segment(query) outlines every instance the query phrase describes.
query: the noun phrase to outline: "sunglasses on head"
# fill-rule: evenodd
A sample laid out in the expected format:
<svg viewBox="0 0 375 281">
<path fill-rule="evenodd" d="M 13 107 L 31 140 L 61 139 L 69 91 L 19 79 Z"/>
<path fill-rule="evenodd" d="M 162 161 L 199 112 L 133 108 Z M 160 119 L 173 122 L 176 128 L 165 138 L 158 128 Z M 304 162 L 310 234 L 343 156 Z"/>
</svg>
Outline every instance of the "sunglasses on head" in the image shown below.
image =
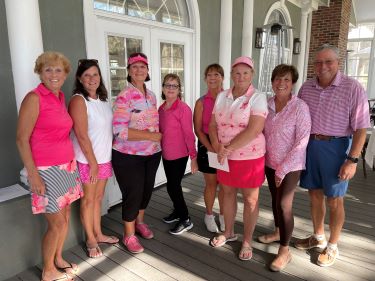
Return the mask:
<svg viewBox="0 0 375 281">
<path fill-rule="evenodd" d="M 78 60 L 78 66 L 79 66 L 83 63 L 92 62 L 96 64 L 98 64 L 98 60 L 96 59 L 82 59 Z"/>
</svg>

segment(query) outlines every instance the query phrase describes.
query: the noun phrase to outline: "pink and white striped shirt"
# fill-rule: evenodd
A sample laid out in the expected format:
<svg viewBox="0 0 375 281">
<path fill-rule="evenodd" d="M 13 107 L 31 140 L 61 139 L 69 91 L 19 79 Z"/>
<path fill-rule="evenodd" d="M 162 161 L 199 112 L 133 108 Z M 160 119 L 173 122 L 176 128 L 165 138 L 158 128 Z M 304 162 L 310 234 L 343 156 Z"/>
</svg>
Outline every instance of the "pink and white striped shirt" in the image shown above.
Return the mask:
<svg viewBox="0 0 375 281">
<path fill-rule="evenodd" d="M 268 102 L 268 115 L 266 119 L 264 133 L 266 140 L 266 166 L 275 170 L 275 175 L 282 179 L 290 172 L 305 169 L 306 149 L 310 135 L 311 121 L 308 107 L 305 102 L 293 95 L 287 104 L 280 112 L 276 113 L 275 104 L 275 97 L 270 98 Z"/>
<path fill-rule="evenodd" d="M 356 130 L 370 127 L 369 113 L 369 109 L 366 92 L 359 82 L 339 72 L 338 72 L 332 84 L 326 88 L 320 87 L 316 79 L 312 79 L 305 82 L 302 86 L 299 92 L 299 97 L 306 102 L 309 107 L 312 123 L 311 133 L 339 137 L 352 135 Z"/>
</svg>

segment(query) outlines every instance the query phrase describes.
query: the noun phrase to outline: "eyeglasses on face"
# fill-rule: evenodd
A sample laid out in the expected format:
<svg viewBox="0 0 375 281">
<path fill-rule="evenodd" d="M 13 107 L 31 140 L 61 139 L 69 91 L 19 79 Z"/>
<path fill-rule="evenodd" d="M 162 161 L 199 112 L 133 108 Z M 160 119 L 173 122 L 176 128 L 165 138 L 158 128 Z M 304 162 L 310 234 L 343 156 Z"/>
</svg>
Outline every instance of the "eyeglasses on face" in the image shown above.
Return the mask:
<svg viewBox="0 0 375 281">
<path fill-rule="evenodd" d="M 83 63 L 91 62 L 97 64 L 98 64 L 98 60 L 96 59 L 82 59 L 78 60 L 78 66 L 79 66 Z"/>
<path fill-rule="evenodd" d="M 176 84 L 163 84 L 163 87 L 167 89 L 175 89 L 173 90 L 179 89 L 180 86 Z"/>
</svg>

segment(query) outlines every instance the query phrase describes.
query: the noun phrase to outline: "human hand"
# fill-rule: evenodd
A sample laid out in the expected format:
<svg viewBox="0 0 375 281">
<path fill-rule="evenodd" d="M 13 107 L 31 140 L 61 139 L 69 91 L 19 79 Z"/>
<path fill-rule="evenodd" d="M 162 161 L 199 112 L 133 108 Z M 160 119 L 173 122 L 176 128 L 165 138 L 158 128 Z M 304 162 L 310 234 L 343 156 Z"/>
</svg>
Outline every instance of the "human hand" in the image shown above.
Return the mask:
<svg viewBox="0 0 375 281">
<path fill-rule="evenodd" d="M 45 193 L 45 184 L 37 171 L 35 174 L 31 175 L 28 176 L 28 178 L 30 186 L 30 191 L 39 195 L 44 195 Z"/>
<path fill-rule="evenodd" d="M 282 180 L 282 179 L 275 175 L 275 184 L 277 188 L 281 186 Z"/>
<path fill-rule="evenodd" d="M 339 174 L 338 176 L 340 180 L 345 181 L 352 179 L 356 172 L 357 164 L 352 162 L 348 160 L 346 160 L 340 168 Z"/>
<path fill-rule="evenodd" d="M 191 173 L 194 174 L 198 171 L 198 169 L 197 158 L 195 158 L 191 160 Z"/>
<path fill-rule="evenodd" d="M 150 135 L 150 140 L 156 142 L 160 142 L 162 138 L 162 134 L 159 132 L 150 132 L 151 136 Z"/>
<path fill-rule="evenodd" d="M 89 172 L 90 182 L 91 184 L 95 184 L 98 180 L 99 167 L 97 163 L 93 163 L 95 164 L 89 164 L 90 168 L 90 174 Z"/>
</svg>

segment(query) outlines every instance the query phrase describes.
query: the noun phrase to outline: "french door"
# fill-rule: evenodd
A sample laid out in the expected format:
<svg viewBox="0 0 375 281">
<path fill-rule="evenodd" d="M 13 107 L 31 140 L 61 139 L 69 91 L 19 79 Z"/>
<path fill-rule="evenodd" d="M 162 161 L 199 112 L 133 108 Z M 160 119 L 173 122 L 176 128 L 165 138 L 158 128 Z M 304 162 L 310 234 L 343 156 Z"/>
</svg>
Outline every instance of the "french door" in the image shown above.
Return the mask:
<svg viewBox="0 0 375 281">
<path fill-rule="evenodd" d="M 127 74 L 126 64 L 128 56 L 134 52 L 143 52 L 149 57 L 149 72 L 151 80 L 146 82 L 147 88 L 151 89 L 156 95 L 159 107 L 162 102 L 161 98 L 162 80 L 167 73 L 175 73 L 179 75 L 182 83 L 183 99 L 193 109 L 195 97 L 192 93 L 193 86 L 192 79 L 192 33 L 152 27 L 144 25 L 136 24 L 120 21 L 115 21 L 104 19 L 98 19 L 99 33 L 102 37 L 99 44 L 101 57 L 99 59 L 103 78 L 109 92 L 110 98 L 112 102 L 120 92 L 127 84 L 126 78 Z M 114 177 L 108 182 L 106 191 L 108 202 L 108 208 L 121 202 L 121 194 Z M 156 187 L 166 182 L 165 176 L 162 163 L 161 163 L 157 172 L 155 183 Z M 187 172 L 190 172 L 190 164 L 188 164 Z"/>
</svg>

